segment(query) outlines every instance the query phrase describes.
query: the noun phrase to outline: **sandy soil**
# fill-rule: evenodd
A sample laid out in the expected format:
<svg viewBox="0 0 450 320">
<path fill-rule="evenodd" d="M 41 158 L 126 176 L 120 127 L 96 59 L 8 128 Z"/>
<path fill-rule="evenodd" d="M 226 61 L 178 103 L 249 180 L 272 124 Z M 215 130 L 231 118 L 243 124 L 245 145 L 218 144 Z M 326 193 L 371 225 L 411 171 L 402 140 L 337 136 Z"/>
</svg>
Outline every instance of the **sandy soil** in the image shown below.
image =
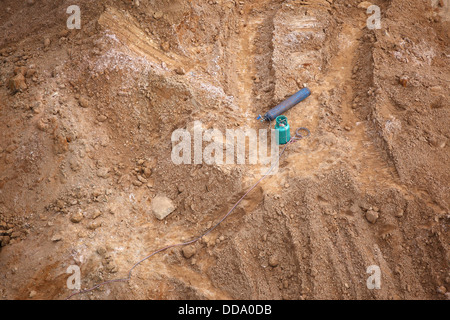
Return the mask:
<svg viewBox="0 0 450 320">
<path fill-rule="evenodd" d="M 216 223 L 261 175 L 261 164 L 175 165 L 171 160 L 171 132 L 182 127 L 193 131 L 193 121 L 201 121 L 205 128 L 267 128 L 254 119 L 306 85 L 313 95 L 286 113 L 292 128 L 307 127 L 312 136 L 287 147 L 277 174 L 267 177 L 218 228 L 193 245 L 166 250 L 137 266 L 129 282 L 113 283 L 71 299 L 449 299 L 450 281 L 449 221 L 450 194 L 449 109 L 450 60 L 449 41 L 450 1 L 372 0 L 381 10 L 381 29 L 368 29 L 366 7 L 361 1 L 200 0 L 80 1 L 82 29 L 68 30 L 66 26 L 68 1 L 36 0 L 0 0 L 0 24 L 0 298 L 5 299 L 64 299 L 75 291 L 67 289 L 68 267 L 75 264 L 81 268 L 81 283 L 83 290 L 106 280 L 124 278 L 135 263 L 158 248 L 194 238 Z M 153 215 L 152 202 L 156 196 L 169 197 L 177 209 L 161 221 Z M 381 289 L 367 289 L 368 266 L 381 267 Z"/>
</svg>

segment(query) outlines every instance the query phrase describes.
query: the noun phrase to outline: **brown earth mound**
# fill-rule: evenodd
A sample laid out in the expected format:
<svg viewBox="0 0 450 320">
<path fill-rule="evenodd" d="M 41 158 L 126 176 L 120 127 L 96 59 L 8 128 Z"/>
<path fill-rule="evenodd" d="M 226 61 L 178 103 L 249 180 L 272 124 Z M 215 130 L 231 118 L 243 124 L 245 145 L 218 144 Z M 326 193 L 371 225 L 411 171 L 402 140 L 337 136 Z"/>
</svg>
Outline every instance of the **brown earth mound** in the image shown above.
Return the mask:
<svg viewBox="0 0 450 320">
<path fill-rule="evenodd" d="M 67 287 L 68 267 L 75 264 L 81 268 L 81 288 L 86 289 L 106 280 L 126 277 L 129 269 L 148 254 L 164 246 L 193 239 L 215 224 L 260 176 L 260 164 L 173 164 L 171 134 L 177 129 L 193 130 L 193 122 L 201 121 L 205 129 L 267 128 L 254 119 L 306 85 L 313 95 L 286 113 L 292 128 L 307 127 L 312 136 L 289 146 L 282 158 L 278 173 L 267 177 L 218 228 L 193 245 L 166 250 L 137 266 L 129 282 L 110 284 L 72 299 L 447 299 L 450 288 L 449 213 L 450 202 L 449 103 L 450 60 L 449 41 L 450 1 L 372 0 L 381 11 L 381 29 L 367 29 L 367 2 L 348 0 L 293 1 L 268 0 L 80 1 L 81 29 L 66 29 L 68 1 L 36 0 L 2 0 L 0 14 L 0 295 L 2 299 L 63 299 L 75 292 Z M 367 289 L 368 266 L 380 266 L 381 289 Z M 162 207 L 155 218 L 152 201 Z"/>
</svg>

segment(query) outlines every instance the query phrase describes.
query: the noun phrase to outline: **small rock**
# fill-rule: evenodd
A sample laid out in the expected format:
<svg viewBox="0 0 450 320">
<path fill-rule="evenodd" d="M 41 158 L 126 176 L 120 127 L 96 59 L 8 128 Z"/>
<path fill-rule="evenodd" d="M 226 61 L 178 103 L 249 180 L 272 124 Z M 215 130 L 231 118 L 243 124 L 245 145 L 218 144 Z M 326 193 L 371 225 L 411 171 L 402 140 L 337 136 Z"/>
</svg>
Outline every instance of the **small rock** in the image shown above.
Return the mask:
<svg viewBox="0 0 450 320">
<path fill-rule="evenodd" d="M 143 185 L 143 183 L 138 180 L 134 180 L 132 183 L 133 185 L 139 187 Z"/>
<path fill-rule="evenodd" d="M 276 256 L 275 255 L 271 255 L 273 256 L 270 256 L 268 261 L 269 265 L 269 266 L 274 267 L 278 266 L 279 262 Z"/>
<path fill-rule="evenodd" d="M 404 210 L 402 209 L 398 209 L 396 212 L 395 216 L 398 218 L 399 218 L 403 217 L 404 213 Z"/>
<path fill-rule="evenodd" d="M 166 41 L 164 42 L 162 42 L 161 45 L 161 49 L 167 52 L 168 51 L 170 50 L 170 43 Z"/>
<path fill-rule="evenodd" d="M 158 20 L 158 19 L 162 18 L 164 14 L 163 13 L 162 11 L 158 11 L 154 13 L 153 16 L 154 18 Z"/>
<path fill-rule="evenodd" d="M 10 241 L 10 237 L 8 236 L 2 236 L 4 237 L 0 237 L 0 244 L 2 247 L 8 245 Z"/>
<path fill-rule="evenodd" d="M 149 188 L 153 188 L 154 186 L 154 181 L 155 180 L 152 179 L 148 180 L 147 187 Z"/>
<path fill-rule="evenodd" d="M 138 175 L 137 178 L 141 183 L 146 183 L 149 181 L 140 175 Z"/>
<path fill-rule="evenodd" d="M 407 76 L 401 76 L 399 79 L 399 83 L 404 87 L 406 87 L 409 79 Z"/>
<path fill-rule="evenodd" d="M 12 232 L 10 236 L 12 239 L 18 238 L 22 235 L 21 232 L 17 231 L 13 232 Z"/>
<path fill-rule="evenodd" d="M 79 105 L 84 108 L 88 108 L 89 106 L 89 101 L 84 97 L 80 97 L 79 100 Z"/>
<path fill-rule="evenodd" d="M 79 171 L 81 167 L 81 163 L 76 159 L 70 159 L 69 162 L 70 167 L 74 172 L 78 172 Z"/>
<path fill-rule="evenodd" d="M 101 168 L 97 170 L 97 176 L 103 178 L 107 178 L 109 174 L 109 169 L 107 168 Z"/>
<path fill-rule="evenodd" d="M 29 298 L 32 298 L 36 296 L 37 292 L 33 290 L 32 290 L 29 295 Z"/>
<path fill-rule="evenodd" d="M 358 215 L 362 213 L 362 211 L 360 207 L 357 203 L 353 203 L 351 207 L 349 209 L 351 214 L 354 215 Z"/>
<path fill-rule="evenodd" d="M 152 200 L 151 205 L 152 211 L 156 218 L 160 220 L 164 219 L 166 217 L 176 209 L 176 208 L 172 200 L 167 197 L 163 196 L 157 196 Z"/>
<path fill-rule="evenodd" d="M 57 242 L 62 240 L 62 236 L 58 234 L 54 235 L 51 239 L 52 242 Z"/>
<path fill-rule="evenodd" d="M 28 69 L 26 72 L 25 77 L 27 78 L 29 78 L 33 77 L 36 73 L 37 72 L 36 69 Z"/>
<path fill-rule="evenodd" d="M 14 68 L 14 74 L 16 75 L 21 74 L 25 76 L 27 71 L 27 68 L 24 66 L 18 66 Z"/>
<path fill-rule="evenodd" d="M 66 38 L 69 34 L 69 30 L 65 29 L 64 29 L 57 35 L 61 38 L 63 37 Z"/>
<path fill-rule="evenodd" d="M 366 218 L 370 223 L 374 224 L 377 220 L 379 217 L 379 216 L 378 212 L 377 212 L 373 210 L 368 210 L 366 213 Z"/>
<path fill-rule="evenodd" d="M 84 217 L 83 213 L 81 211 L 77 211 L 79 212 L 73 213 L 70 217 L 70 221 L 74 223 L 78 223 L 82 221 Z"/>
<path fill-rule="evenodd" d="M 436 93 L 440 92 L 442 91 L 442 87 L 440 86 L 432 86 L 434 87 L 430 87 L 430 91 Z"/>
<path fill-rule="evenodd" d="M 95 209 L 92 213 L 90 218 L 93 219 L 95 219 L 101 216 L 102 214 L 102 213 L 99 209 Z"/>
<path fill-rule="evenodd" d="M 18 149 L 18 145 L 14 144 L 10 144 L 5 150 L 7 153 L 11 153 L 17 149 Z"/>
<path fill-rule="evenodd" d="M 103 247 L 99 247 L 97 250 L 97 252 L 99 255 L 103 257 L 106 253 L 107 252 L 105 248 Z"/>
<path fill-rule="evenodd" d="M 175 73 L 179 75 L 183 75 L 185 74 L 185 70 L 181 67 L 177 67 L 175 70 Z"/>
<path fill-rule="evenodd" d="M 99 122 L 103 122 L 107 120 L 107 117 L 105 115 L 101 115 L 97 117 L 97 119 Z"/>
<path fill-rule="evenodd" d="M 186 259 L 188 259 L 192 257 L 196 252 L 196 250 L 194 246 L 193 245 L 189 245 L 187 246 L 186 246 L 182 249 L 183 255 Z"/>
<path fill-rule="evenodd" d="M 148 178 L 151 176 L 152 172 L 152 171 L 151 169 L 146 167 L 147 168 L 144 168 L 143 172 L 145 177 Z"/>
<path fill-rule="evenodd" d="M 27 89 L 27 86 L 24 75 L 21 73 L 18 74 L 10 79 L 8 83 L 8 86 L 10 90 L 14 93 L 15 93 L 19 91 L 23 91 Z"/>
<path fill-rule="evenodd" d="M 44 47 L 49 47 L 51 43 L 51 40 L 49 38 L 45 38 L 44 41 Z"/>
<path fill-rule="evenodd" d="M 442 108 L 447 105 L 447 100 L 443 94 L 441 94 L 431 103 L 431 107 L 437 109 Z"/>
<path fill-rule="evenodd" d="M 437 292 L 440 294 L 444 294 L 448 291 L 447 290 L 445 286 L 441 286 L 437 288 Z"/>
<path fill-rule="evenodd" d="M 106 267 L 107 271 L 111 273 L 116 273 L 118 272 L 118 268 L 114 263 L 110 261 L 110 262 L 107 263 L 105 267 Z"/>
<path fill-rule="evenodd" d="M 87 227 L 88 229 L 93 230 L 94 230 L 102 226 L 102 222 L 98 220 L 94 220 L 96 221 L 92 221 Z"/>
</svg>

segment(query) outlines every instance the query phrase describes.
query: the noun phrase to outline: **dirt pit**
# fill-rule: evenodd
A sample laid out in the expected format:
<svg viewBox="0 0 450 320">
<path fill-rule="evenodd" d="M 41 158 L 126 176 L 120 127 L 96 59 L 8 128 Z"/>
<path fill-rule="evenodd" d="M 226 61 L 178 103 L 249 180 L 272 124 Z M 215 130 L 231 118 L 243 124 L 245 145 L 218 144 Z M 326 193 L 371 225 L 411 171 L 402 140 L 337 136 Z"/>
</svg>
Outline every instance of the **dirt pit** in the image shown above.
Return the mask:
<svg viewBox="0 0 450 320">
<path fill-rule="evenodd" d="M 450 290 L 449 213 L 450 198 L 449 105 L 450 58 L 449 43 L 450 1 L 375 0 L 371 2 L 330 0 L 300 1 L 165 0 L 79 1 L 81 29 L 67 29 L 68 1 L 37 0 L 33 1 L 2 0 L 0 14 L 0 295 L 1 299 L 64 299 L 78 290 L 70 286 L 78 268 L 81 289 L 87 289 L 105 281 L 127 277 L 130 268 L 153 251 L 169 245 L 189 241 L 214 226 L 261 175 L 261 164 L 210 164 L 175 164 L 172 160 L 172 133 L 179 128 L 194 132 L 196 120 L 206 129 L 268 129 L 255 118 L 305 86 L 311 90 L 311 96 L 286 113 L 292 130 L 306 126 L 312 135 L 286 148 L 276 174 L 270 175 L 251 191 L 226 220 L 198 242 L 165 250 L 136 266 L 129 281 L 112 283 L 70 299 L 448 299 Z M 381 28 L 368 29 L 368 6 L 379 8 Z M 379 289 L 366 285 L 373 269 L 379 270 Z"/>
</svg>

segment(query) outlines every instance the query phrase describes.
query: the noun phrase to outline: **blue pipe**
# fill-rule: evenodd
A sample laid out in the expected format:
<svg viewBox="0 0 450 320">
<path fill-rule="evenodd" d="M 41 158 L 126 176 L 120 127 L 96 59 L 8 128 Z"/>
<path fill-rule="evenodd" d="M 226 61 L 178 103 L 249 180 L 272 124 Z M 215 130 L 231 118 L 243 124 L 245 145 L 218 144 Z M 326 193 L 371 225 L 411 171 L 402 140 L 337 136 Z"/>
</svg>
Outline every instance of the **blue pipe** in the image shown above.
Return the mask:
<svg viewBox="0 0 450 320">
<path fill-rule="evenodd" d="M 287 111 L 300 102 L 307 98 L 311 93 L 309 89 L 308 88 L 304 88 L 299 91 L 288 98 L 269 111 L 264 115 L 264 117 L 259 116 L 257 119 L 263 118 L 263 120 L 270 121 L 272 121 L 276 119 L 276 117 Z"/>
</svg>

